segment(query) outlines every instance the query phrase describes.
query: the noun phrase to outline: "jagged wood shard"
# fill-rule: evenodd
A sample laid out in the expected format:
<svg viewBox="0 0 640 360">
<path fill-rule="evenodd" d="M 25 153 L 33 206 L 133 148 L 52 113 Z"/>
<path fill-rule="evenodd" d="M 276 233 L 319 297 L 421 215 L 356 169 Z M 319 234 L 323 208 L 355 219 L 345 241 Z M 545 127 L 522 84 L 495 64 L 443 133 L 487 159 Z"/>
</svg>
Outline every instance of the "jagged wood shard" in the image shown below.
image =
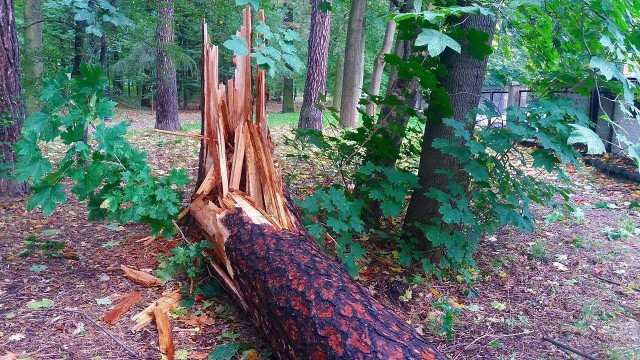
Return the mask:
<svg viewBox="0 0 640 360">
<path fill-rule="evenodd" d="M 302 224 L 296 209 L 285 190 L 279 168 L 274 165 L 274 145 L 269 134 L 266 111 L 266 70 L 251 68 L 252 37 L 251 12 L 248 6 L 243 12 L 243 24 L 237 34 L 247 42 L 247 55 L 234 57 L 234 78 L 227 81 L 226 86 L 218 81 L 218 47 L 210 45 L 205 22 L 203 26 L 203 89 L 202 138 L 197 189 L 188 210 L 213 245 L 213 269 L 222 283 L 261 330 L 276 354 L 283 359 L 446 359 L 403 320 L 376 300 L 358 283 L 349 276 L 341 265 L 319 249 Z M 258 18 L 264 22 L 264 14 L 260 10 Z M 255 93 L 252 87 L 255 75 Z"/>
</svg>

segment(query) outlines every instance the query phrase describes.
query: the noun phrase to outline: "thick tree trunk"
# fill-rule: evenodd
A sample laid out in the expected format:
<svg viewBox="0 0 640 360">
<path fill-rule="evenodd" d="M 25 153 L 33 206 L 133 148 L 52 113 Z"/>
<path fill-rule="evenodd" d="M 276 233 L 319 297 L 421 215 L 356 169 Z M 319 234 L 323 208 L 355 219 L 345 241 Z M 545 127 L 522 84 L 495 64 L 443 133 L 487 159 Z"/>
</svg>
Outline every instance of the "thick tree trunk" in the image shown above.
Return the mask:
<svg viewBox="0 0 640 360">
<path fill-rule="evenodd" d="M 293 78 L 284 77 L 283 80 L 282 105 L 282 113 L 290 113 L 295 111 L 294 104 L 294 82 Z M 286 28 L 291 28 L 294 19 L 291 5 L 289 3 L 285 3 L 285 8 L 288 10 L 284 19 L 284 24 Z M 287 64 L 288 70 L 293 70 L 288 66 Z"/>
<path fill-rule="evenodd" d="M 384 56 L 390 52 L 392 48 L 395 35 L 396 23 L 392 20 L 387 23 L 382 46 L 380 51 L 375 58 L 369 89 L 369 95 L 379 96 L 382 78 L 384 71 L 385 61 Z M 366 107 L 366 113 L 370 116 L 374 116 L 376 111 L 376 104 L 369 102 Z"/>
<path fill-rule="evenodd" d="M 444 360 L 444 356 L 402 319 L 370 296 L 366 289 L 349 277 L 342 266 L 320 249 L 302 225 L 296 210 L 285 189 L 281 174 L 273 163 L 274 149 L 266 123 L 266 99 L 265 70 L 257 70 L 255 101 L 227 93 L 227 89 L 234 89 L 236 94 L 250 94 L 252 81 L 246 79 L 251 73 L 249 56 L 235 57 L 236 75 L 227 88 L 218 87 L 218 52 L 204 35 L 203 86 L 203 138 L 199 167 L 204 178 L 200 181 L 189 208 L 190 213 L 213 244 L 213 270 L 235 299 L 262 331 L 279 359 L 411 359 Z M 250 12 L 249 7 L 244 11 L 245 21 L 240 34 L 246 39 L 251 39 Z M 229 116 L 250 113 L 255 102 L 255 123 L 251 116 Z"/>
<path fill-rule="evenodd" d="M 27 183 L 20 183 L 10 179 L 11 174 L 17 157 L 13 150 L 13 145 L 18 141 L 24 118 L 24 111 L 20 78 L 20 61 L 13 5 L 13 0 L 0 0 L 0 195 L 15 197 L 27 193 Z"/>
<path fill-rule="evenodd" d="M 322 130 L 322 111 L 316 107 L 320 97 L 326 90 L 326 79 L 330 29 L 330 25 L 331 11 L 324 12 L 317 6 L 323 1 L 317 0 L 310 0 L 312 8 L 310 31 L 308 43 L 308 49 L 307 72 L 304 92 L 298 127 L 311 129 Z"/>
<path fill-rule="evenodd" d="M 352 0 L 349 14 L 345 52 L 344 64 L 343 79 L 340 109 L 340 124 L 350 127 L 355 127 L 358 123 L 358 106 L 362 92 L 364 70 L 365 18 L 367 0 Z"/>
<path fill-rule="evenodd" d="M 175 65 L 169 53 L 169 47 L 174 43 L 174 0 L 160 0 L 158 3 L 158 16 L 156 32 L 157 44 L 158 47 L 156 64 L 157 68 L 156 75 L 156 119 L 155 128 L 164 130 L 175 131 L 181 130 L 181 126 L 178 118 L 178 97 Z"/>
<path fill-rule="evenodd" d="M 23 7 L 24 23 L 26 27 L 24 31 L 25 54 L 24 58 L 27 62 L 24 70 L 25 80 L 25 109 L 27 115 L 31 113 L 39 110 L 38 103 L 39 94 L 41 89 L 43 68 L 42 49 L 42 0 L 26 0 Z"/>
<path fill-rule="evenodd" d="M 432 219 L 441 217 L 439 211 L 439 202 L 425 195 L 426 191 L 432 188 L 447 192 L 447 186 L 450 180 L 447 176 L 439 174 L 435 170 L 443 170 L 453 173 L 460 173 L 460 164 L 457 158 L 443 154 L 431 145 L 436 138 L 454 139 L 453 129 L 443 124 L 442 119 L 431 116 L 430 120 L 426 125 L 423 137 L 420 161 L 418 173 L 420 189 L 414 190 L 410 201 L 405 219 L 404 226 L 406 233 L 423 241 L 419 242 L 425 251 L 431 251 L 432 247 L 422 232 L 413 227 L 414 223 L 428 224 Z M 441 82 L 449 95 L 454 117 L 458 121 L 466 123 L 466 116 L 470 111 L 478 106 L 487 63 L 486 57 L 481 61 L 474 58 L 467 53 L 468 42 L 462 41 L 462 54 L 447 49 L 441 56 L 441 61 L 448 71 Z M 469 15 L 462 21 L 460 26 L 463 30 L 476 29 L 489 33 L 489 46 L 493 36 L 495 21 L 488 16 L 480 15 Z M 460 175 L 459 181 L 463 184 L 470 184 L 467 175 Z"/>
</svg>

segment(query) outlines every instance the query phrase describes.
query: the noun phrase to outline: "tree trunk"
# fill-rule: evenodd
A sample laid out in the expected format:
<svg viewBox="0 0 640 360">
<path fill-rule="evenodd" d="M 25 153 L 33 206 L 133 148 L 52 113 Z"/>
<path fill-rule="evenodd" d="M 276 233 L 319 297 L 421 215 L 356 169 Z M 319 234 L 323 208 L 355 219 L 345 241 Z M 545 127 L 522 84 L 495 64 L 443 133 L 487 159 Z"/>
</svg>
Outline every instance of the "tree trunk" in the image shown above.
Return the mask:
<svg viewBox="0 0 640 360">
<path fill-rule="evenodd" d="M 41 89 L 43 69 L 42 48 L 42 0 L 25 0 L 23 11 L 25 28 L 24 33 L 25 52 L 24 57 L 27 63 L 24 70 L 25 80 L 25 109 L 27 115 L 31 113 L 39 110 L 38 103 L 39 94 Z"/>
<path fill-rule="evenodd" d="M 422 233 L 411 224 L 417 223 L 428 224 L 432 219 L 441 217 L 439 210 L 439 202 L 425 195 L 426 191 L 432 188 L 447 192 L 447 186 L 450 181 L 449 177 L 436 173 L 437 169 L 459 174 L 460 164 L 457 158 L 443 154 L 432 146 L 433 140 L 438 138 L 453 139 L 454 133 L 452 128 L 444 125 L 441 118 L 431 116 L 425 127 L 418 173 L 420 189 L 414 189 L 408 208 L 404 224 L 404 229 L 406 233 L 420 240 L 419 244 L 428 252 L 434 249 Z M 441 61 L 448 71 L 441 81 L 449 96 L 454 118 L 458 121 L 466 123 L 466 116 L 470 111 L 478 106 L 487 63 L 486 57 L 481 61 L 474 58 L 467 53 L 468 43 L 463 40 L 461 55 L 448 49 L 441 55 Z M 461 30 L 475 29 L 483 31 L 489 34 L 488 44 L 491 44 L 496 21 L 485 15 L 469 15 L 461 21 Z M 465 185 L 470 183 L 467 175 L 459 175 L 458 181 Z"/>
<path fill-rule="evenodd" d="M 14 181 L 10 179 L 16 159 L 16 155 L 13 150 L 13 146 L 19 139 L 24 117 L 24 106 L 22 100 L 22 91 L 20 81 L 20 60 L 13 5 L 13 0 L 0 0 L 0 195 L 15 197 L 27 193 L 27 184 Z"/>
<path fill-rule="evenodd" d="M 342 94 L 343 90 L 344 68 L 344 54 L 338 54 L 338 58 L 336 62 L 336 70 L 334 86 L 333 97 L 333 107 L 337 109 L 341 109 Z"/>
<path fill-rule="evenodd" d="M 327 63 L 329 46 L 330 24 L 331 11 L 324 12 L 317 6 L 323 1 L 319 0 L 310 0 L 312 8 L 310 31 L 308 43 L 308 49 L 307 72 L 304 92 L 298 127 L 311 129 L 322 130 L 322 111 L 315 106 L 319 100 L 320 94 L 324 93 L 326 89 L 326 83 Z"/>
<path fill-rule="evenodd" d="M 173 45 L 174 39 L 174 0 L 160 0 L 158 3 L 158 16 L 156 32 L 157 46 L 156 97 L 156 119 L 155 128 L 164 130 L 175 131 L 181 130 L 181 126 L 178 118 L 178 97 L 175 65 L 169 53 L 169 47 Z"/>
<path fill-rule="evenodd" d="M 369 94 L 375 96 L 379 95 L 381 86 L 382 76 L 384 71 L 385 61 L 384 56 L 390 52 L 392 48 L 395 35 L 396 23 L 392 20 L 387 23 L 382 46 L 380 51 L 375 58 L 369 89 Z M 366 113 L 370 116 L 374 116 L 376 111 L 376 104 L 369 102 L 366 107 Z"/>
<path fill-rule="evenodd" d="M 355 127 L 358 123 L 358 105 L 361 97 L 364 71 L 365 20 L 367 0 L 352 0 L 349 14 L 344 62 L 343 79 L 340 109 L 340 124 L 350 127 Z"/>
<path fill-rule="evenodd" d="M 282 105 L 282 113 L 290 113 L 295 111 L 294 104 L 294 82 L 293 78 L 284 77 L 283 80 Z M 284 24 L 286 28 L 291 28 L 294 19 L 291 5 L 289 3 L 285 3 L 285 7 L 287 10 L 286 15 L 284 19 Z M 287 68 L 291 71 L 291 67 L 287 65 Z"/>
<path fill-rule="evenodd" d="M 84 37 L 85 39 L 84 27 L 80 22 L 76 22 L 74 28 L 74 51 L 72 68 L 72 72 L 74 75 L 78 75 L 80 66 L 83 60 L 84 46 Z"/>
<path fill-rule="evenodd" d="M 255 101 L 231 101 L 224 88 L 218 88 L 217 49 L 211 47 L 205 34 L 203 68 L 203 134 L 207 136 L 202 143 L 199 166 L 206 175 L 194 195 L 189 211 L 213 245 L 213 270 L 231 294 L 261 330 L 279 359 L 410 359 L 445 360 L 444 356 L 425 340 L 407 323 L 373 298 L 367 290 L 348 275 L 342 266 L 320 249 L 302 225 L 296 210 L 285 189 L 281 174 L 273 162 L 275 147 L 270 137 L 266 122 L 265 70 L 257 70 Z M 235 90 L 239 93 L 251 93 L 251 81 L 241 81 L 251 73 L 249 57 L 236 57 Z M 249 117 L 228 116 L 223 109 L 240 114 L 250 113 L 255 102 L 255 122 Z M 245 10 L 245 24 L 250 24 L 250 10 Z M 247 40 L 252 38 L 249 30 L 240 33 Z"/>
</svg>

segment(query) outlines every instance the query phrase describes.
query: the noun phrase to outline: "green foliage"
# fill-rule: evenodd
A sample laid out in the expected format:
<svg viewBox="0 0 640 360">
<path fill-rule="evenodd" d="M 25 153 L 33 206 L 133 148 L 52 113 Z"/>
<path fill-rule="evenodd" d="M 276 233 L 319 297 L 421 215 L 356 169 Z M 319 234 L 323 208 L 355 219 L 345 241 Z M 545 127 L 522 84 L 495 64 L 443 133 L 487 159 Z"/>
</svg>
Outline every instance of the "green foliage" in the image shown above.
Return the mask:
<svg viewBox="0 0 640 360">
<path fill-rule="evenodd" d="M 29 235 L 23 242 L 23 246 L 24 250 L 18 255 L 22 257 L 27 257 L 39 251 L 44 255 L 48 257 L 61 257 L 65 246 L 64 242 L 55 241 L 38 239 L 35 235 Z"/>
<path fill-rule="evenodd" d="M 206 258 L 204 251 L 212 248 L 211 242 L 204 240 L 194 244 L 180 244 L 174 248 L 171 256 L 167 258 L 161 258 L 160 263 L 156 272 L 157 276 L 164 281 L 169 281 L 173 279 L 178 275 L 182 273 L 186 274 L 189 279 L 195 279 L 205 274 L 206 268 Z"/>
<path fill-rule="evenodd" d="M 389 146 L 384 141 L 374 137 L 381 127 L 372 123 L 372 119 L 363 115 L 364 126 L 357 129 L 345 129 L 334 124 L 334 133 L 323 133 L 313 130 L 296 130 L 296 138 L 286 140 L 298 151 L 289 155 L 305 161 L 319 162 L 325 166 L 326 178 L 314 191 L 298 204 L 304 216 L 303 220 L 310 232 L 322 244 L 324 234 L 331 234 L 335 240 L 336 251 L 352 276 L 357 276 L 359 272 L 357 261 L 362 260 L 366 250 L 357 242 L 357 238 L 362 237 L 366 234 L 364 220 L 369 219 L 374 215 L 371 211 L 375 204 L 381 209 L 381 216 L 394 221 L 399 218 L 405 208 L 408 196 L 411 190 L 418 186 L 416 175 L 406 169 L 377 165 L 364 159 L 365 151 L 375 145 Z M 334 109 L 329 109 L 337 117 Z M 357 184 L 357 190 L 352 189 Z"/>
<path fill-rule="evenodd" d="M 243 353 L 252 350 L 251 344 L 240 342 L 233 341 L 228 343 L 218 346 L 211 351 L 208 356 L 208 360 L 229 360 L 238 353 Z"/>
<path fill-rule="evenodd" d="M 442 299 L 431 304 L 433 307 L 442 311 L 443 312 L 440 317 L 441 325 L 439 331 L 440 334 L 444 334 L 448 341 L 452 340 L 455 335 L 454 323 L 458 318 L 458 314 L 462 311 L 460 306 L 458 305 L 452 300 L 447 297 L 443 297 Z"/>
<path fill-rule="evenodd" d="M 62 2 L 74 16 L 72 20 L 84 24 L 84 29 L 87 34 L 91 34 L 101 38 L 104 34 L 104 28 L 107 23 L 116 26 L 128 26 L 134 23 L 123 14 L 107 0 L 99 0 L 93 2 L 89 0 L 63 0 Z"/>
<path fill-rule="evenodd" d="M 508 108 L 505 128 L 482 127 L 471 133 L 468 126 L 447 118 L 445 124 L 453 128 L 457 138 L 451 139 L 436 139 L 432 145 L 441 152 L 457 159 L 465 176 L 451 173 L 442 173 L 450 180 L 445 190 L 427 189 L 425 194 L 439 203 L 440 218 L 432 219 L 428 224 L 416 224 L 435 247 L 443 247 L 447 256 L 437 265 L 447 268 L 455 264 L 473 264 L 472 256 L 479 238 L 486 233 L 492 233 L 502 226 L 511 225 L 522 231 L 532 232 L 534 228 L 534 218 L 529 205 L 536 203 L 547 206 L 568 206 L 556 203 L 555 196 L 568 200 L 569 189 L 547 184 L 535 176 L 525 173 L 528 158 L 532 158 L 532 166 L 557 175 L 559 179 L 569 182 L 560 165 L 567 163 L 577 165 L 578 153 L 567 142 L 574 124 L 585 126 L 589 121 L 570 101 L 562 99 L 540 101 L 530 104 L 526 109 Z M 532 151 L 515 146 L 521 141 L 536 138 L 543 146 Z M 488 108 L 474 112 L 470 116 L 473 120 L 478 113 L 493 119 L 498 116 Z M 467 188 L 466 179 L 472 179 Z"/>
<path fill-rule="evenodd" d="M 14 147 L 18 156 L 15 175 L 19 181 L 31 181 L 33 194 L 27 203 L 29 211 L 39 206 L 46 217 L 51 215 L 59 204 L 66 203 L 65 182 L 71 181 L 71 192 L 81 200 L 88 200 L 89 220 L 107 220 L 121 222 L 144 222 L 151 225 L 152 234 L 170 237 L 176 232 L 172 222 L 180 209 L 181 193 L 177 190 L 186 185 L 189 179 L 185 171 L 173 169 L 166 177 L 154 176 L 146 160 L 146 154 L 135 148 L 125 139 L 127 124 L 123 122 L 108 126 L 104 123 L 104 119 L 112 116 L 114 103 L 104 97 L 104 91 L 109 83 L 98 66 L 81 65 L 79 77 L 71 77 L 68 69 L 59 72 L 53 79 L 45 79 L 41 97 L 43 104 L 41 111 L 33 114 L 25 121 L 21 139 Z M 59 141 L 67 150 L 62 158 L 54 163 L 42 153 L 41 145 Z M 84 135 L 91 133 L 92 137 Z"/>
<path fill-rule="evenodd" d="M 45 298 L 44 298 L 39 301 L 33 300 L 27 302 L 26 307 L 32 310 L 36 310 L 40 309 L 53 307 L 54 303 L 51 299 Z"/>
<path fill-rule="evenodd" d="M 530 245 L 528 252 L 529 256 L 535 260 L 542 261 L 548 261 L 548 257 L 545 244 L 544 243 L 540 241 L 536 241 L 536 242 Z"/>
</svg>

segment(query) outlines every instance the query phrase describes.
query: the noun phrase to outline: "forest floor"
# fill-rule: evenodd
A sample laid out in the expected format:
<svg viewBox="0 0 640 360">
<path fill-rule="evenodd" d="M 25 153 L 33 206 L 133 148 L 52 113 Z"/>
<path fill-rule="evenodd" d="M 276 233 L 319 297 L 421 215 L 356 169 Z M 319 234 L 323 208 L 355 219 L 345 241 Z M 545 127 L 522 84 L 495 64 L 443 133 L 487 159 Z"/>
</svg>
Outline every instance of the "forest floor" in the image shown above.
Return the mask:
<svg viewBox="0 0 640 360">
<path fill-rule="evenodd" d="M 568 345 L 598 359 L 640 359 L 640 185 L 611 178 L 586 166 L 579 169 L 566 169 L 574 183 L 570 202 L 580 210 L 572 213 L 542 208 L 534 209 L 539 221 L 535 233 L 528 234 L 505 228 L 481 241 L 477 255 L 478 271 L 472 285 L 462 281 L 429 279 L 416 283 L 407 280 L 411 274 L 392 258 L 373 256 L 359 281 L 380 300 L 392 308 L 452 359 L 570 359 L 574 358 L 541 338 L 546 337 Z M 0 200 L 0 359 L 28 358 L 35 359 L 125 359 L 130 355 L 96 325 L 102 325 L 142 358 L 159 359 L 156 328 L 153 324 L 136 333 L 131 331 L 133 322 L 130 317 L 169 290 L 189 286 L 188 282 L 171 281 L 159 288 L 142 288 L 122 276 L 119 265 L 151 270 L 158 267 L 158 255 L 169 254 L 178 241 L 159 240 L 146 245 L 138 241 L 148 235 L 147 227 L 135 224 L 115 224 L 86 221 L 85 205 L 72 198 L 49 218 L 25 209 L 26 200 Z M 173 313 L 172 328 L 178 359 L 205 359 L 214 347 L 230 342 L 246 342 L 244 359 L 257 359 L 265 346 L 258 331 L 233 305 L 229 297 L 203 298 L 192 306 Z M 150 164 L 158 174 L 167 173 L 172 167 L 185 167 L 195 181 L 199 142 L 192 139 L 170 137 L 152 132 L 154 113 L 134 110 L 119 110 L 115 120 L 129 119 L 132 123 L 131 141 L 148 152 Z M 301 196 L 324 177 L 311 167 L 285 161 L 285 173 L 297 174 L 291 188 L 295 196 Z M 132 291 L 141 291 L 142 300 L 110 327 L 100 320 L 117 302 L 117 297 Z M 448 314 L 458 311 L 453 320 L 454 338 L 448 341 L 439 331 L 446 314 L 431 304 L 446 297 L 455 301 Z M 289 131 L 298 118 L 293 114 L 272 116 L 275 124 L 271 132 L 277 140 Z M 198 132 L 199 110 L 180 114 L 186 131 Z M 56 153 L 62 150 L 53 146 L 47 152 Z M 43 299 L 51 300 L 52 304 L 41 303 Z"/>
</svg>

